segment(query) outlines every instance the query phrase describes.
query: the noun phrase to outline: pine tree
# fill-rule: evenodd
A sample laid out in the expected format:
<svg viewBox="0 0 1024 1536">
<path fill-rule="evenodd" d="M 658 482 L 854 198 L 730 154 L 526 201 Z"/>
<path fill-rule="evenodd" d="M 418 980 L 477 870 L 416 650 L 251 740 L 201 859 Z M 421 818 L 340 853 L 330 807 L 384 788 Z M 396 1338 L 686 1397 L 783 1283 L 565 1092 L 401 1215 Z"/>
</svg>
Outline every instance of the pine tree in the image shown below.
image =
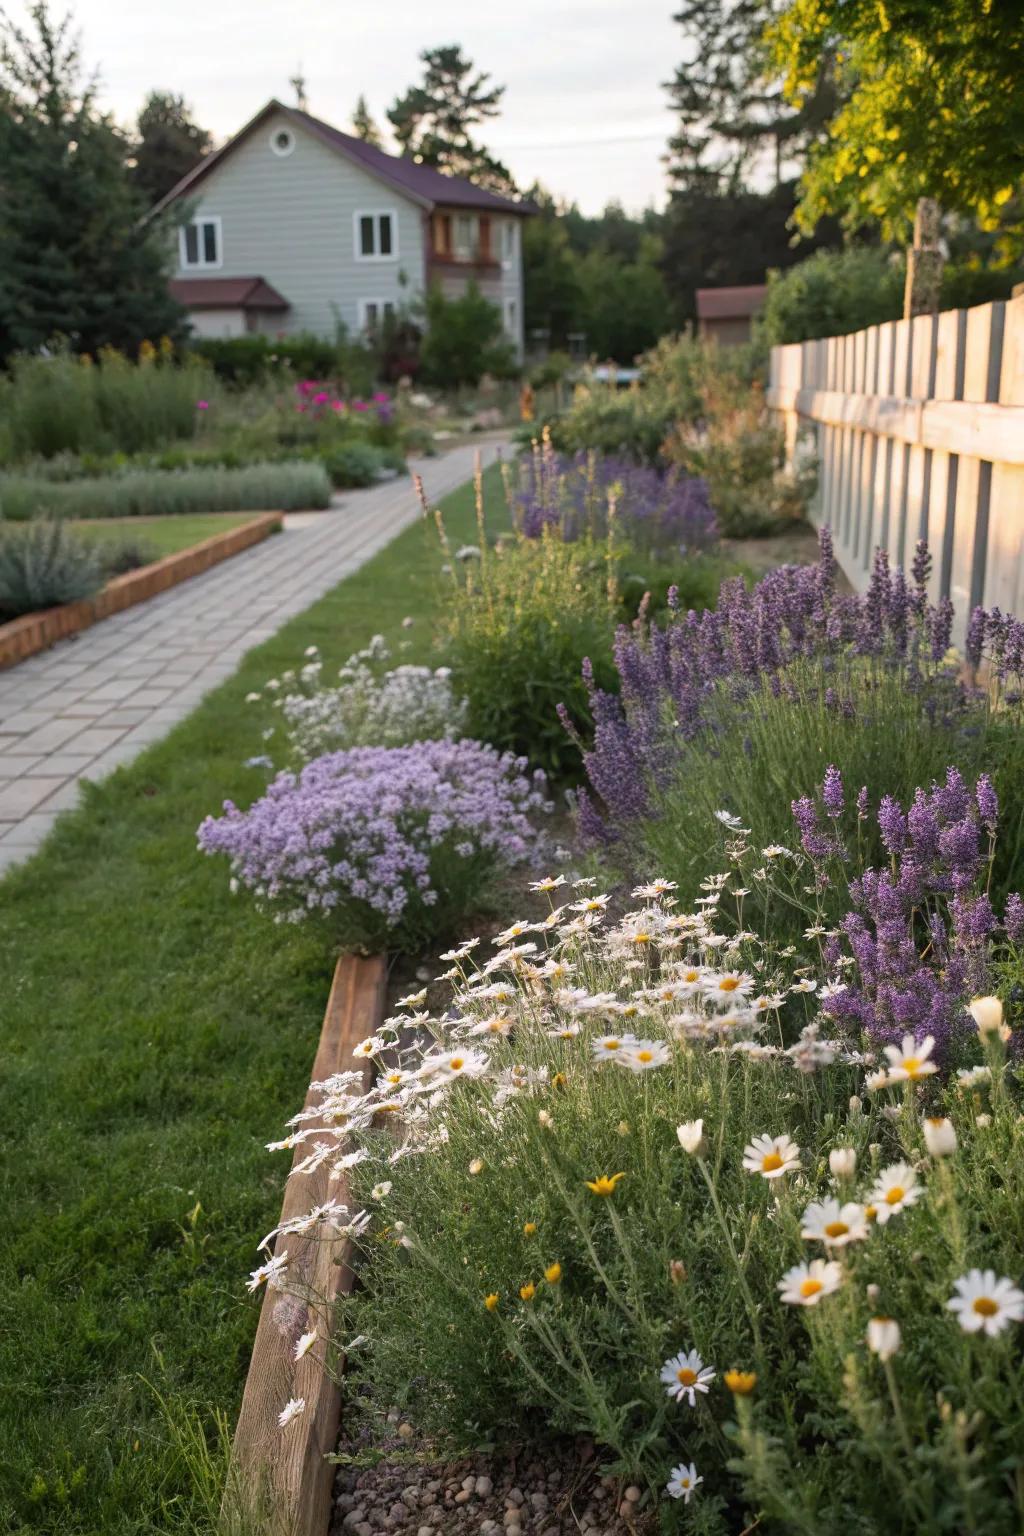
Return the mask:
<svg viewBox="0 0 1024 1536">
<path fill-rule="evenodd" d="M 95 107 L 93 81 L 84 81 L 78 43 L 69 33 L 70 21 L 52 22 L 42 0 L 30 7 L 31 34 L 4 20 L 0 25 L 0 307 L 0 357 L 21 350 L 35 351 L 60 336 L 77 350 L 90 352 L 109 344 L 133 353 L 142 340 L 177 331 L 182 313 L 167 291 L 168 242 L 157 225 L 141 223 L 143 204 L 129 183 L 124 136 Z"/>
<path fill-rule="evenodd" d="M 383 148 L 383 139 L 380 131 L 370 111 L 365 95 L 359 94 L 351 121 L 352 131 L 355 137 L 376 148 Z"/>
<path fill-rule="evenodd" d="M 426 50 L 419 56 L 425 67 L 423 82 L 397 99 L 387 114 L 402 150 L 424 163 L 506 194 L 516 190 L 510 171 L 471 137 L 472 128 L 497 116 L 505 87 L 490 84 L 491 76 L 482 71 L 474 73 L 474 66 L 457 44 Z"/>
<path fill-rule="evenodd" d="M 136 123 L 137 138 L 132 151 L 131 180 L 148 207 L 152 206 L 181 180 L 212 148 L 211 134 L 194 122 L 182 95 L 152 90 L 147 97 Z"/>
</svg>

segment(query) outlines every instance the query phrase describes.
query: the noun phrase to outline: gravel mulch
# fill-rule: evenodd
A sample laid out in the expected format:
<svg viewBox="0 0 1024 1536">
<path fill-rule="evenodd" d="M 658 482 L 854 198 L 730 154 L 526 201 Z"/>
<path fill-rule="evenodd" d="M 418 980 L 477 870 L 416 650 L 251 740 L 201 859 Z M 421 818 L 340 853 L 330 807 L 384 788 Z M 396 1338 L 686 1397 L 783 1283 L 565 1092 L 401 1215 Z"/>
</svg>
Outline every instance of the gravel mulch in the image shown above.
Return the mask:
<svg viewBox="0 0 1024 1536">
<path fill-rule="evenodd" d="M 338 1468 L 331 1536 L 377 1536 L 398 1531 L 408 1536 L 582 1536 L 646 1536 L 654 1528 L 650 1513 L 640 1510 L 641 1490 L 600 1473 L 600 1459 L 589 1439 L 553 1441 L 547 1445 L 445 1458 L 440 1448 L 392 1412 L 379 1433 L 364 1429 L 356 1438 L 346 1440 L 344 1428 L 338 1452 L 347 1458 Z"/>
</svg>

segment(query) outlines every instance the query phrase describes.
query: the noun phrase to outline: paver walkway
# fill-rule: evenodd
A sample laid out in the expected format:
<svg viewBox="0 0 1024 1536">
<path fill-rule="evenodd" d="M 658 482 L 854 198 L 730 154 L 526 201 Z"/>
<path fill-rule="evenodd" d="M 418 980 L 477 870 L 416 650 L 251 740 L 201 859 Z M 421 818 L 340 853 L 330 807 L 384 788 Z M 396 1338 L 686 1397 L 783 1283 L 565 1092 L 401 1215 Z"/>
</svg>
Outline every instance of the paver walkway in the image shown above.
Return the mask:
<svg viewBox="0 0 1024 1536">
<path fill-rule="evenodd" d="M 26 856 L 42 841 L 60 812 L 77 804 L 79 780 L 99 779 L 161 737 L 209 692 L 234 672 L 244 652 L 264 640 L 382 548 L 420 513 L 410 481 L 404 477 L 382 486 L 340 494 L 328 512 L 287 516 L 284 532 L 161 595 L 112 618 L 0 674 L 0 869 Z M 413 461 L 433 502 L 472 476 L 476 447 L 460 447 L 439 458 Z M 479 446 L 485 465 L 494 462 L 501 445 L 493 439 Z"/>
</svg>

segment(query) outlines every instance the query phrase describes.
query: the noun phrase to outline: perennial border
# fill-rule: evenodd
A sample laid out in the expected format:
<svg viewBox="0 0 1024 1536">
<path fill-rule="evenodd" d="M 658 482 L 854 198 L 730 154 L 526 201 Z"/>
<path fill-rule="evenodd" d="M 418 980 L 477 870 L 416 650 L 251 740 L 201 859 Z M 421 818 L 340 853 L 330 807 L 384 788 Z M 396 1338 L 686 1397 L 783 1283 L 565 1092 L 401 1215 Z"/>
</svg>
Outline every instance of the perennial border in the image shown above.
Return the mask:
<svg viewBox="0 0 1024 1536">
<path fill-rule="evenodd" d="M 249 521 L 212 536 L 187 549 L 173 553 L 153 563 L 112 579 L 96 596 L 25 615 L 0 626 L 0 669 L 5 669 L 113 615 L 161 593 L 264 540 L 283 526 L 283 515 L 280 511 L 257 514 Z"/>
<path fill-rule="evenodd" d="M 336 1448 L 340 1416 L 340 1390 L 322 1364 L 323 1348 L 294 1359 L 296 1342 L 309 1330 L 324 1331 L 335 1297 L 353 1287 L 352 1243 L 328 1244 L 315 1230 L 309 1237 L 282 1233 L 275 1242 L 275 1257 L 287 1252 L 289 1278 L 315 1299 L 296 1306 L 296 1297 L 268 1288 L 261 1311 L 232 1450 L 232 1464 L 224 1502 L 225 1528 L 295 1536 L 327 1536 L 335 1468 L 325 1457 Z M 384 1013 L 386 964 L 384 956 L 343 955 L 337 962 L 305 1104 L 308 1110 L 321 1099 L 311 1086 L 353 1066 L 353 1049 L 360 1039 L 376 1032 Z M 305 1173 L 293 1171 L 308 1155 L 309 1147 L 301 1143 L 296 1147 L 282 1207 L 282 1224 L 330 1200 L 346 1200 L 346 1177 L 332 1178 L 327 1164 Z M 282 1430 L 278 1420 L 288 1401 L 303 1398 L 305 1409 Z M 374 1068 L 368 1060 L 363 1071 L 363 1092 L 368 1088 Z M 304 1123 L 315 1132 L 316 1120 Z"/>
</svg>

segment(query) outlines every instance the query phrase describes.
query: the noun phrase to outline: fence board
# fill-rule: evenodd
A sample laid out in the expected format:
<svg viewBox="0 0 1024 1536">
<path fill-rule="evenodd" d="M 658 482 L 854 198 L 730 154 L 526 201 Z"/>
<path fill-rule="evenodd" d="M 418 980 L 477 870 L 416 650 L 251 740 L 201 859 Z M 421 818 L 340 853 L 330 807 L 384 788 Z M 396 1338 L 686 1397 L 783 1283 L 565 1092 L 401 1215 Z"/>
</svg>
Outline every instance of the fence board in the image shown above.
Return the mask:
<svg viewBox="0 0 1024 1536">
<path fill-rule="evenodd" d="M 876 547 L 886 548 L 893 563 L 909 564 L 918 538 L 927 538 L 933 558 L 929 597 L 951 596 L 957 612 L 953 637 L 961 639 L 971 606 L 980 601 L 1019 613 L 1024 609 L 1024 295 L 1018 299 L 880 325 L 851 335 L 773 348 L 768 402 L 784 421 L 787 453 L 792 459 L 801 425 L 817 434 L 820 474 L 813 518 L 832 529 L 839 561 L 856 588 L 864 588 Z"/>
</svg>

